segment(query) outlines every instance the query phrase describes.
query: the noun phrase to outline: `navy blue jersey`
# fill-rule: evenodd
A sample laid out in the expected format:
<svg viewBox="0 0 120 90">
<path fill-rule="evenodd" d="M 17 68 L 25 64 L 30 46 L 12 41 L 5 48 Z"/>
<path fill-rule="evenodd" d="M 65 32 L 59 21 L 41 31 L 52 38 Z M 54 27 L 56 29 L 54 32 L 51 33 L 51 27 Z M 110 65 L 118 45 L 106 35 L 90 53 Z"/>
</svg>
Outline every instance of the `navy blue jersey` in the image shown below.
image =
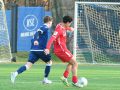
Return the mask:
<svg viewBox="0 0 120 90">
<path fill-rule="evenodd" d="M 47 42 L 48 38 L 48 33 L 49 27 L 48 29 L 47 24 L 46 26 L 45 24 L 41 26 L 34 35 L 32 40 L 31 41 L 31 51 L 43 51 L 46 47 Z M 39 44 L 38 45 L 34 45 L 34 41 L 36 41 L 37 40 Z"/>
</svg>

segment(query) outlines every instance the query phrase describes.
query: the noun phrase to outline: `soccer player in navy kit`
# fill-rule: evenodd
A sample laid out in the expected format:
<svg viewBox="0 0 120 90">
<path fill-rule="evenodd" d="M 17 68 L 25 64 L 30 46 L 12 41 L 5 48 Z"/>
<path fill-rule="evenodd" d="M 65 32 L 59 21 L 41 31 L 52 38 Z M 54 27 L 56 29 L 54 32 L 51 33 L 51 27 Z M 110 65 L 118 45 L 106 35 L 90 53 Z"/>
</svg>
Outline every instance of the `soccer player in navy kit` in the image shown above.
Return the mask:
<svg viewBox="0 0 120 90">
<path fill-rule="evenodd" d="M 39 59 L 43 60 L 46 64 L 45 70 L 44 73 L 45 74 L 44 77 L 43 83 L 45 84 L 49 84 L 53 82 L 50 80 L 48 80 L 48 77 L 52 63 L 51 57 L 50 54 L 46 55 L 45 56 L 44 50 L 46 47 L 47 42 L 48 38 L 48 31 L 49 29 L 52 25 L 52 21 L 53 21 L 52 17 L 48 16 L 45 16 L 44 19 L 44 23 L 37 31 L 33 37 L 33 39 L 31 41 L 31 48 L 29 56 L 28 61 L 25 65 L 21 66 L 17 71 L 11 73 L 11 82 L 14 83 L 15 81 L 16 76 L 27 70 Z"/>
</svg>

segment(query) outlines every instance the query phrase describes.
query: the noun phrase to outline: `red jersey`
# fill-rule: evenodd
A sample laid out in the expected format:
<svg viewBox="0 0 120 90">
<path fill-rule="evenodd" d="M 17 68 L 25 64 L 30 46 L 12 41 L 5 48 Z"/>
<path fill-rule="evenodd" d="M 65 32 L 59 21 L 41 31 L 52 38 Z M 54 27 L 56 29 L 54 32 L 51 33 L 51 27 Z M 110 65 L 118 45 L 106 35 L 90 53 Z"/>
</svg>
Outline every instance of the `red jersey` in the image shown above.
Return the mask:
<svg viewBox="0 0 120 90">
<path fill-rule="evenodd" d="M 54 44 L 54 52 L 64 51 L 67 50 L 66 41 L 66 32 L 67 30 L 71 30 L 71 28 L 70 27 L 66 28 L 61 25 L 61 23 L 57 25 L 53 34 L 48 42 L 47 46 L 45 47 L 48 49 L 50 49 L 52 43 L 54 40 L 53 46 Z"/>
</svg>

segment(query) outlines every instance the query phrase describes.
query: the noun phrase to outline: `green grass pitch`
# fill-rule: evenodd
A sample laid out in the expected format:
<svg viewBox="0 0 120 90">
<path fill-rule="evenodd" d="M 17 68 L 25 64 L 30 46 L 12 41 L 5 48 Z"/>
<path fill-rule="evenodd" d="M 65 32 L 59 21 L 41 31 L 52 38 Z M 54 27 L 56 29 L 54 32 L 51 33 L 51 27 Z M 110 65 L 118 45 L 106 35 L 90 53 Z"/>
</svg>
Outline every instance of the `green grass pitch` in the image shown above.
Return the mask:
<svg viewBox="0 0 120 90">
<path fill-rule="evenodd" d="M 64 86 L 62 82 L 60 81 L 60 77 L 61 77 L 66 65 L 67 64 L 53 63 L 53 64 L 49 78 L 50 79 L 54 82 L 53 83 L 49 85 L 45 85 L 40 82 L 43 78 L 45 64 L 41 63 L 39 63 L 35 64 L 32 68 L 22 74 L 18 76 L 15 82 L 15 84 L 12 84 L 10 81 L 10 72 L 14 71 L 19 67 L 25 63 L 6 63 L 2 64 L 1 62 L 0 67 L 0 90 L 120 90 L 120 66 L 116 65 L 108 65 L 110 66 L 102 65 L 84 65 L 80 64 L 78 70 L 78 75 L 79 77 L 83 76 L 87 78 L 88 80 L 88 86 L 86 87 L 81 88 L 77 88 L 71 85 L 68 87 Z M 71 73 L 69 78 L 68 80 L 70 84 L 71 82 Z"/>
</svg>

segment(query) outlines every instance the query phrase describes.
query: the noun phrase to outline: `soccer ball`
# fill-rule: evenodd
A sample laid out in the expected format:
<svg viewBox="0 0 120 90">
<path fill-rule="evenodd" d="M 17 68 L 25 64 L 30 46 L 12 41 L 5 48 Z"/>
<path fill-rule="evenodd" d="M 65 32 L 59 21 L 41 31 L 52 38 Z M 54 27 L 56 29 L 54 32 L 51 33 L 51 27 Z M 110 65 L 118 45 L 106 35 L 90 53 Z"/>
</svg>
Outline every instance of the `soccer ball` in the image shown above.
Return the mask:
<svg viewBox="0 0 120 90">
<path fill-rule="evenodd" d="M 78 81 L 80 85 L 84 87 L 85 86 L 87 86 L 88 82 L 86 78 L 85 77 L 81 77 Z"/>
</svg>

